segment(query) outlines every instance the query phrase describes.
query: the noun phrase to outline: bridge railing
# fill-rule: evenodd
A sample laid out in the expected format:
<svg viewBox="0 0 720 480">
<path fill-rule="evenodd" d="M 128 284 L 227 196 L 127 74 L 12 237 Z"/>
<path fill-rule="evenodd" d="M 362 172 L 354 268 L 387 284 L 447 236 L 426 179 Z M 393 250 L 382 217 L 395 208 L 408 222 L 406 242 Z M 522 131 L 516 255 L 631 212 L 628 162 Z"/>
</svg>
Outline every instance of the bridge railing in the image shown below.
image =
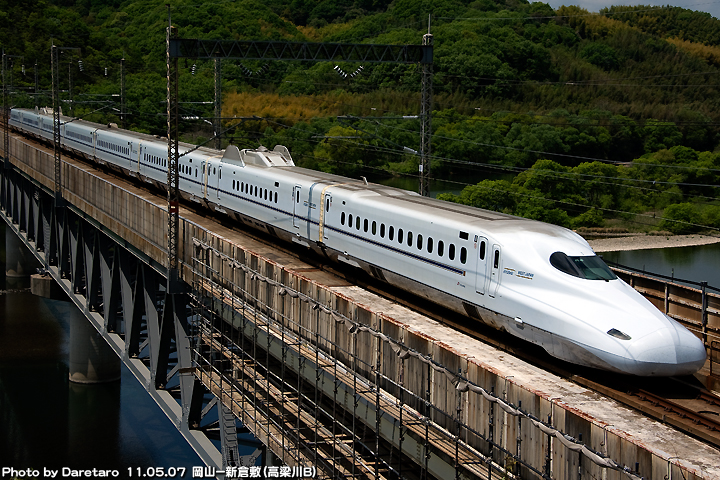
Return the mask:
<svg viewBox="0 0 720 480">
<path fill-rule="evenodd" d="M 720 293 L 720 289 L 708 285 L 704 282 L 698 282 L 678 279 L 658 274 L 644 272 L 627 266 L 611 264 L 611 269 L 622 279 L 643 295 L 661 311 L 678 321 L 694 333 L 705 342 L 706 346 L 710 349 L 712 341 L 720 341 Z"/>
</svg>

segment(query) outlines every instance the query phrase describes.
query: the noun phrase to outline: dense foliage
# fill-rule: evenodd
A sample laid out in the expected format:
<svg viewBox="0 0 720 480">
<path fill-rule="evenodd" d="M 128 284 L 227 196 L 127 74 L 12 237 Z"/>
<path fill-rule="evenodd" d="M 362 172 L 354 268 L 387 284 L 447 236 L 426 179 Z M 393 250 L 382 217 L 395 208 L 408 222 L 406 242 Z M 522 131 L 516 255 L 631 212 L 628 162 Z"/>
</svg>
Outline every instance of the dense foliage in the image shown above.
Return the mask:
<svg viewBox="0 0 720 480">
<path fill-rule="evenodd" d="M 401 44 L 419 44 L 431 17 L 434 42 L 432 176 L 460 182 L 483 181 L 442 198 L 575 227 L 593 227 L 632 222 L 679 233 L 720 227 L 720 204 L 714 200 L 720 170 L 718 117 L 720 110 L 717 75 L 720 64 L 720 22 L 706 14 L 675 7 L 612 7 L 594 15 L 574 6 L 552 9 L 549 5 L 518 0 L 319 0 L 247 0 L 205 3 L 176 0 L 171 5 L 172 22 L 183 38 Z M 226 139 L 243 147 L 287 145 L 300 165 L 353 176 L 417 176 L 420 121 L 411 117 L 419 114 L 421 73 L 417 65 L 227 61 L 222 66 Z M 7 72 L 14 106 L 49 105 L 50 43 L 80 50 L 61 50 L 61 88 L 68 91 L 72 75 L 74 114 L 91 120 L 119 122 L 120 64 L 124 58 L 128 126 L 160 135 L 165 132 L 165 32 L 169 13 L 164 4 L 143 0 L 0 0 L 0 40 L 9 56 Z M 214 67 L 210 61 L 181 60 L 181 91 L 184 140 L 203 142 L 213 135 L 201 118 L 211 117 Z M 35 93 L 35 64 L 40 91 Z"/>
</svg>

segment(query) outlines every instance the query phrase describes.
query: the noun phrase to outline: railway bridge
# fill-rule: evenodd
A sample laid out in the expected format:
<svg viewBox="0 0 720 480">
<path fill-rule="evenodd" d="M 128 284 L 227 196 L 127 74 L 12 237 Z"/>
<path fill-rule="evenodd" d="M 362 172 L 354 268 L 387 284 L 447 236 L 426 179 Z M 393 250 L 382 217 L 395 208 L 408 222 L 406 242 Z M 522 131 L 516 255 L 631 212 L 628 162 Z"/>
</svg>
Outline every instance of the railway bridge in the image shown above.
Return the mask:
<svg viewBox="0 0 720 480">
<path fill-rule="evenodd" d="M 718 452 L 663 425 L 636 418 L 599 395 L 545 372 L 296 259 L 184 207 L 180 213 L 178 254 L 183 291 L 173 309 L 185 314 L 173 317 L 166 302 L 167 246 L 167 201 L 162 195 L 71 158 L 62 158 L 64 205 L 54 205 L 54 153 L 29 139 L 8 135 L 8 158 L 1 173 L 0 214 L 112 350 L 123 361 L 218 478 L 238 476 L 244 466 L 238 454 L 238 430 L 245 427 L 275 455 L 275 466 L 293 477 L 446 479 L 499 478 L 710 478 L 720 475 Z M 220 448 L 208 437 L 205 419 L 215 417 L 220 431 Z"/>
</svg>

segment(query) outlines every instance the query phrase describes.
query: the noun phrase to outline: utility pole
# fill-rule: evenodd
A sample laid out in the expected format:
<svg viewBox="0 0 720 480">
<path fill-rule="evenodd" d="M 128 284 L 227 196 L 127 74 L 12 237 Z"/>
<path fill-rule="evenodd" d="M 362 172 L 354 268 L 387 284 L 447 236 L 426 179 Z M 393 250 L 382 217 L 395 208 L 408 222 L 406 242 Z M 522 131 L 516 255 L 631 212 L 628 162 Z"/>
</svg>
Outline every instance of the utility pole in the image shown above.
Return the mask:
<svg viewBox="0 0 720 480">
<path fill-rule="evenodd" d="M 7 59 L 3 49 L 2 58 L 2 71 L 3 93 L 3 117 L 4 139 L 4 155 L 3 153 L 5 169 L 10 169 L 9 154 L 9 124 L 8 115 L 9 111 L 8 104 L 8 98 L 6 78 Z"/>
<path fill-rule="evenodd" d="M 59 50 L 79 50 L 79 48 L 59 47 L 52 44 L 51 49 L 52 90 L 53 110 L 53 139 L 55 170 L 55 204 L 56 208 L 64 206 L 62 195 L 62 173 L 61 152 L 60 123 L 60 112 L 59 63 Z M 70 85 L 70 92 L 72 89 L 72 85 Z M 70 104 L 72 106 L 72 95 Z"/>
<path fill-rule="evenodd" d="M 55 169 L 55 204 L 56 208 L 63 206 L 62 197 L 62 182 L 61 161 L 60 138 L 60 115 L 59 82 L 59 68 L 58 47 L 52 44 L 51 49 L 52 90 L 53 112 L 53 141 Z"/>
<path fill-rule="evenodd" d="M 421 135 L 419 177 L 419 191 L 420 195 L 429 196 L 430 155 L 431 135 L 431 118 L 432 98 L 433 66 L 432 61 L 422 65 L 421 121 Z M 429 16 L 428 29 L 428 33 L 423 36 L 422 46 L 432 47 L 433 43 L 433 37 L 430 33 L 430 18 Z"/>
<path fill-rule="evenodd" d="M 68 64 L 68 78 L 69 86 L 68 90 L 69 94 L 69 106 L 68 111 L 70 116 L 72 117 L 74 112 L 73 97 L 73 91 L 72 68 L 72 55 Z"/>
<path fill-rule="evenodd" d="M 168 3 L 168 24 L 166 36 L 167 97 L 167 108 L 168 168 L 167 178 L 168 198 L 168 293 L 175 293 L 179 286 L 179 277 L 177 252 L 178 242 L 179 205 L 178 137 L 178 57 L 171 58 L 170 51 L 170 40 L 177 35 L 172 26 L 170 8 Z"/>
<path fill-rule="evenodd" d="M 220 120 L 222 116 L 221 113 L 221 58 L 214 58 L 214 65 L 215 93 L 214 104 L 214 121 L 213 121 L 215 141 L 215 146 L 217 150 L 221 150 L 221 127 Z"/>
<path fill-rule="evenodd" d="M 38 107 L 39 103 L 38 97 L 39 91 L 38 69 L 38 65 L 36 60 L 34 67 L 35 90 L 35 99 L 36 107 Z"/>
<path fill-rule="evenodd" d="M 121 71 L 121 91 L 120 98 L 121 102 L 120 106 L 121 126 L 123 129 L 126 128 L 126 121 L 125 116 L 126 118 L 125 105 L 125 74 L 124 65 L 125 59 L 123 54 L 123 58 L 121 60 L 121 65 L 120 69 Z"/>
<path fill-rule="evenodd" d="M 4 131 L 4 165 L 6 169 L 9 169 L 11 165 L 9 159 L 9 118 L 10 114 L 9 95 L 7 78 L 8 68 L 7 62 L 8 58 L 24 58 L 21 56 L 5 54 L 3 49 L 2 58 L 2 71 L 3 93 L 3 116 L 2 120 Z"/>
</svg>

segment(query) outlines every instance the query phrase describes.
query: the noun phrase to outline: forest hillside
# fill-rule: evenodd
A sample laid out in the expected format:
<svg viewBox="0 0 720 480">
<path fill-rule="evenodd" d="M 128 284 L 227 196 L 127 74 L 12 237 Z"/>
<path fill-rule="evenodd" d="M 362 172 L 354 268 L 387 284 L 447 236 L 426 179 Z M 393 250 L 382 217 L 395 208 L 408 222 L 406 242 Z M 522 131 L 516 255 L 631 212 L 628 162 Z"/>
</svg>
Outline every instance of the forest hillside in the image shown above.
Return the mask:
<svg viewBox="0 0 720 480">
<path fill-rule="evenodd" d="M 704 13 L 673 7 L 613 7 L 593 13 L 571 5 L 554 10 L 545 3 L 520 0 L 280 0 L 207 3 L 175 0 L 169 11 L 181 38 L 392 44 L 419 44 L 429 28 L 434 42 L 431 172 L 444 199 L 543 220 L 574 228 L 615 227 L 676 232 L 717 231 L 720 227 L 720 203 L 715 199 L 720 180 L 720 82 L 720 21 Z M 224 140 L 245 148 L 286 144 L 299 165 L 356 177 L 363 175 L 379 181 L 403 181 L 412 188 L 418 172 L 419 120 L 405 118 L 419 115 L 421 76 L 419 65 L 230 61 L 222 62 Z M 50 44 L 61 46 L 61 89 L 68 109 L 72 81 L 74 115 L 100 122 L 118 122 L 121 60 L 126 84 L 127 125 L 136 130 L 163 135 L 165 130 L 165 30 L 168 23 L 168 7 L 148 0 L 0 0 L 0 39 L 8 56 L 6 76 L 13 106 L 49 105 Z M 210 139 L 214 80 L 213 62 L 181 60 L 180 90 L 183 139 L 200 143 Z"/>
</svg>

